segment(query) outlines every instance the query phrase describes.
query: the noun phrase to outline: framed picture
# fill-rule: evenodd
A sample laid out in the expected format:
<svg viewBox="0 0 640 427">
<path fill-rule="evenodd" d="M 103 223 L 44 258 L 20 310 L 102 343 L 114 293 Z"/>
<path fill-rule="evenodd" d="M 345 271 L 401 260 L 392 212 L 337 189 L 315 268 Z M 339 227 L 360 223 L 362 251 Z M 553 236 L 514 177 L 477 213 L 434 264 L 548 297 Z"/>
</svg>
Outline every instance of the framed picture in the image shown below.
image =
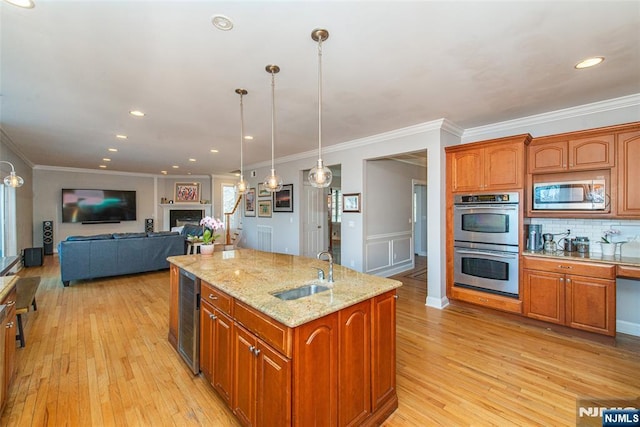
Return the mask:
<svg viewBox="0 0 640 427">
<path fill-rule="evenodd" d="M 256 192 L 255 188 L 249 188 L 246 192 L 244 196 L 244 215 L 247 217 L 254 217 L 256 214 L 255 210 L 256 208 Z"/>
<path fill-rule="evenodd" d="M 353 193 L 351 194 L 343 194 L 343 212 L 360 212 L 361 209 L 360 204 L 360 193 Z"/>
<path fill-rule="evenodd" d="M 272 201 L 270 200 L 258 200 L 258 216 L 261 217 L 271 217 L 272 215 Z"/>
<path fill-rule="evenodd" d="M 258 186 L 258 197 L 271 197 L 271 192 L 270 192 L 265 188 L 264 183 L 259 183 Z"/>
<path fill-rule="evenodd" d="M 200 183 L 175 183 L 174 199 L 175 203 L 200 203 Z"/>
<path fill-rule="evenodd" d="M 293 184 L 286 184 L 288 185 L 283 185 L 283 187 L 280 191 L 273 193 L 273 212 L 293 212 Z"/>
</svg>

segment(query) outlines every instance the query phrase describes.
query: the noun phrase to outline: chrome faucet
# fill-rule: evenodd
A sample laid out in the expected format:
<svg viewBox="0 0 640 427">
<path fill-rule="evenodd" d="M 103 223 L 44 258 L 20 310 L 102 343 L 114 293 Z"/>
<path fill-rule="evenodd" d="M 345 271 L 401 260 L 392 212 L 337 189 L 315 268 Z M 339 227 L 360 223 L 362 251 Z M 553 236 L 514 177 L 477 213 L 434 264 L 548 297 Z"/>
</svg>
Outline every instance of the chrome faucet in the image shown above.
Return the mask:
<svg viewBox="0 0 640 427">
<path fill-rule="evenodd" d="M 333 275 L 333 258 L 332 254 L 328 251 L 322 251 L 317 254 L 317 259 L 321 259 L 323 255 L 327 255 L 328 257 L 329 265 L 328 276 L 328 280 L 329 284 L 334 282 Z"/>
</svg>

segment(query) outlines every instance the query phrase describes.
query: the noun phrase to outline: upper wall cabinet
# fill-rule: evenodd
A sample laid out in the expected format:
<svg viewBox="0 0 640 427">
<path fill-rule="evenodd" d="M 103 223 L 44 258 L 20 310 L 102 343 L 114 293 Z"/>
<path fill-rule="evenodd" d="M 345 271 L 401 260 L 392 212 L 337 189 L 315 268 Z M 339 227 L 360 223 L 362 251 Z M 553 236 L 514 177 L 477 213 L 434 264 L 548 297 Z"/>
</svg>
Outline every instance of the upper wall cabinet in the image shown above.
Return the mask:
<svg viewBox="0 0 640 427">
<path fill-rule="evenodd" d="M 640 191 L 638 191 L 638 184 L 640 180 L 640 129 L 639 131 L 617 134 L 618 169 L 618 215 L 623 217 L 632 216 L 636 217 L 640 216 Z"/>
<path fill-rule="evenodd" d="M 582 137 L 577 133 L 567 138 L 566 134 L 562 136 L 535 138 L 530 145 L 528 151 L 528 172 L 534 174 L 584 170 L 603 169 L 615 167 L 615 138 L 614 133 L 594 135 Z"/>
<path fill-rule="evenodd" d="M 448 175 L 451 192 L 468 192 L 513 189 L 522 189 L 524 182 L 524 152 L 525 144 L 529 143 L 532 138 L 529 134 L 516 136 L 446 148 Z"/>
</svg>

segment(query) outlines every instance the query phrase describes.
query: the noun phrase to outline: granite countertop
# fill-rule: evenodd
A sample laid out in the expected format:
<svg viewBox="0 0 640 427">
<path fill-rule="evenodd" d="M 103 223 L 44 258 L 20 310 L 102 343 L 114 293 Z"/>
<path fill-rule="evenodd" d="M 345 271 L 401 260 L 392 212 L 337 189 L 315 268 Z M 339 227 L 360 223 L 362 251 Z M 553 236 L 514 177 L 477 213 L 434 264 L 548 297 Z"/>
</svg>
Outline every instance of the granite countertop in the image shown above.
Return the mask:
<svg viewBox="0 0 640 427">
<path fill-rule="evenodd" d="M 598 253 L 582 254 L 576 252 L 566 253 L 563 251 L 558 251 L 551 253 L 528 251 L 523 251 L 522 255 L 527 256 L 547 258 L 571 260 L 572 261 L 583 261 L 594 262 L 635 267 L 640 267 L 640 258 L 632 257 L 623 257 L 617 254 L 613 256 L 604 256 Z"/>
<path fill-rule="evenodd" d="M 334 264 L 334 283 L 321 282 L 323 285 L 330 286 L 330 290 L 296 300 L 285 301 L 270 295 L 275 292 L 299 287 L 309 283 L 318 283 L 316 268 L 322 268 L 328 276 L 328 262 L 305 257 L 264 252 L 248 249 L 241 249 L 233 251 L 215 252 L 210 256 L 194 255 L 174 256 L 168 258 L 169 262 L 194 274 L 215 287 L 285 325 L 291 327 L 295 327 L 396 288 L 403 286 L 400 281 L 365 274 Z"/>
<path fill-rule="evenodd" d="M 12 275 L 10 276 L 0 276 L 0 301 L 5 298 L 7 294 L 11 291 L 12 287 L 15 286 L 18 276 Z"/>
</svg>

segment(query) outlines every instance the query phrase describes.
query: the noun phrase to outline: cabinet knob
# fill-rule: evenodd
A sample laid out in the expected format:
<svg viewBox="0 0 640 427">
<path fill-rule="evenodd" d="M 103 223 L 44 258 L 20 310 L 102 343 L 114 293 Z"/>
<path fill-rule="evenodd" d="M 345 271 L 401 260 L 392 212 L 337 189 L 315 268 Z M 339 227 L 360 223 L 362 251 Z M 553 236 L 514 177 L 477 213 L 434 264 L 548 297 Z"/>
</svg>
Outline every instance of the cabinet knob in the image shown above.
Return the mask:
<svg viewBox="0 0 640 427">
<path fill-rule="evenodd" d="M 255 348 L 253 345 L 249 347 L 249 351 L 253 353 L 255 349 Z"/>
<path fill-rule="evenodd" d="M 394 294 L 394 298 L 397 299 L 400 297 L 396 294 L 395 296 Z"/>
<path fill-rule="evenodd" d="M 564 282 L 564 278 L 560 278 L 559 280 L 560 282 Z"/>
<path fill-rule="evenodd" d="M 212 295 L 214 294 L 209 294 L 209 299 L 213 300 L 217 300 L 218 298 L 219 297 Z"/>
<path fill-rule="evenodd" d="M 6 306 L 10 306 L 15 305 L 15 301 L 8 301 L 6 304 Z"/>
<path fill-rule="evenodd" d="M 14 326 L 14 322 L 13 321 L 8 323 L 7 322 L 6 328 L 9 329 L 13 327 Z"/>
<path fill-rule="evenodd" d="M 255 356 L 258 356 L 260 354 L 261 350 L 257 348 L 254 348 L 253 352 Z"/>
<path fill-rule="evenodd" d="M 564 269 L 572 269 L 572 266 L 568 266 L 558 265 L 559 268 Z"/>
<path fill-rule="evenodd" d="M 213 315 L 215 314 L 210 314 L 210 319 L 213 320 L 217 319 L 217 316 Z"/>
</svg>

